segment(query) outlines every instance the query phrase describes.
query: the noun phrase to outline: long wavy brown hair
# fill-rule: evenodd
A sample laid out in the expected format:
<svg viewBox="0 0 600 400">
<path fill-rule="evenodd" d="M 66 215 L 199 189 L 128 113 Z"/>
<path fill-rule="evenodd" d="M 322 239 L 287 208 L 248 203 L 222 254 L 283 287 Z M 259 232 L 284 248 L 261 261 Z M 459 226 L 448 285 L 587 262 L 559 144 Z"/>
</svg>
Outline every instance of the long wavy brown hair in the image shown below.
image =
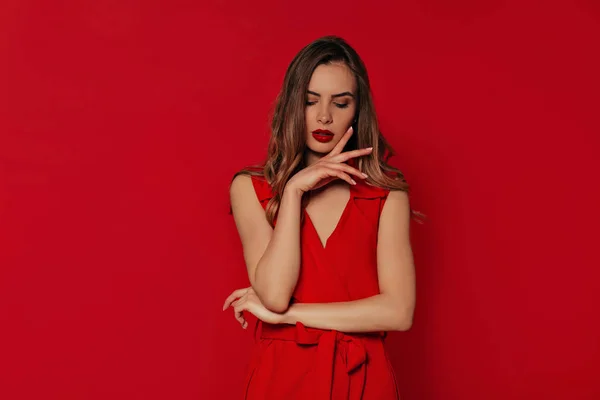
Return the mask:
<svg viewBox="0 0 600 400">
<path fill-rule="evenodd" d="M 360 148 L 373 147 L 372 154 L 355 159 L 355 166 L 368 175 L 367 182 L 382 188 L 410 192 L 410 187 L 401 171 L 391 166 L 387 162 L 395 153 L 380 131 L 371 93 L 369 79 L 365 65 L 355 50 L 342 38 L 335 36 L 325 36 L 314 41 L 300 50 L 288 66 L 281 89 L 277 97 L 271 121 L 271 133 L 266 160 L 262 164 L 247 167 L 237 172 L 232 180 L 239 174 L 245 174 L 263 177 L 272 187 L 274 196 L 269 202 L 266 208 L 267 219 L 272 226 L 278 211 L 284 187 L 292 176 L 305 167 L 304 158 L 306 135 L 305 113 L 308 86 L 314 69 L 321 64 L 340 63 L 346 64 L 355 76 L 357 87 L 357 109 L 353 125 L 354 132 L 343 151 L 347 151 Z M 410 208 L 411 217 L 421 223 L 425 215 Z"/>
</svg>

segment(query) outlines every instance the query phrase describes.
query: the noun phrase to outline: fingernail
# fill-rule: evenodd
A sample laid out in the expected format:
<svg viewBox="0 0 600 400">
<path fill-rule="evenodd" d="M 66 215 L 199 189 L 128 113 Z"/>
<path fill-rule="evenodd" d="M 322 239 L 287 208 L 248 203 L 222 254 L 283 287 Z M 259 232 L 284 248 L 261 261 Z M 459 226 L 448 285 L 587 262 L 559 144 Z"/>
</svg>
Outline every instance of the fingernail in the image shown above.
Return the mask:
<svg viewBox="0 0 600 400">
<path fill-rule="evenodd" d="M 356 185 L 356 183 L 352 178 L 351 180 L 352 184 Z"/>
<path fill-rule="evenodd" d="M 374 148 L 372 147 L 368 147 L 367 150 L 371 150 Z"/>
<path fill-rule="evenodd" d="M 366 178 L 368 178 L 368 175 L 366 173 L 362 173 L 362 175 Z"/>
</svg>

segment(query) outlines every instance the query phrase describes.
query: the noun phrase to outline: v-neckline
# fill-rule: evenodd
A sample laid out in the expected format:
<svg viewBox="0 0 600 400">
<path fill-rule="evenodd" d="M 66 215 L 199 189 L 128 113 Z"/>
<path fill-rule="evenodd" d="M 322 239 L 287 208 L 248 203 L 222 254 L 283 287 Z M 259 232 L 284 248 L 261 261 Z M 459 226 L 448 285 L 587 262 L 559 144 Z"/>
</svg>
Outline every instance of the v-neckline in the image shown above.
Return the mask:
<svg viewBox="0 0 600 400">
<path fill-rule="evenodd" d="M 354 194 L 351 186 L 349 189 L 349 197 L 339 218 L 334 228 L 328 237 L 323 242 L 305 206 L 303 209 L 305 217 L 313 232 L 319 245 L 322 250 L 326 250 L 328 246 L 330 240 L 337 232 L 340 228 L 350 210 L 353 200 Z"/>
</svg>

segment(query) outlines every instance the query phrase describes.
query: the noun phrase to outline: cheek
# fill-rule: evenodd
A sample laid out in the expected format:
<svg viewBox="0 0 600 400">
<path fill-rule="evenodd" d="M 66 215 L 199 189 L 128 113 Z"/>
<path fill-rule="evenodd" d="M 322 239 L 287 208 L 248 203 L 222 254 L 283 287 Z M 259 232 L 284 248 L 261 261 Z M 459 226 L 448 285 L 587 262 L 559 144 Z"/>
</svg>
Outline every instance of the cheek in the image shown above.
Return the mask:
<svg viewBox="0 0 600 400">
<path fill-rule="evenodd" d="M 315 116 L 315 107 L 313 106 L 314 107 L 309 107 L 305 108 L 305 120 L 308 122 L 314 120 Z"/>
<path fill-rule="evenodd" d="M 349 123 L 353 120 L 355 113 L 355 107 L 350 106 L 344 109 L 339 109 L 338 116 L 338 120 L 341 122 L 345 123 Z"/>
</svg>

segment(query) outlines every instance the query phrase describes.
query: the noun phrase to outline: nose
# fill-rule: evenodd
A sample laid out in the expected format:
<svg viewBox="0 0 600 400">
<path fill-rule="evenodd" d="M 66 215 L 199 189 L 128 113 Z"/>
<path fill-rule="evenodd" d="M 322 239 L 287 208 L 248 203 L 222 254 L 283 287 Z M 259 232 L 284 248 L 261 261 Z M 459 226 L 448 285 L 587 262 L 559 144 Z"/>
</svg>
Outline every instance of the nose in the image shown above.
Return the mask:
<svg viewBox="0 0 600 400">
<path fill-rule="evenodd" d="M 324 105 L 320 107 L 317 117 L 317 121 L 322 124 L 328 124 L 332 122 L 332 117 L 331 113 L 326 105 Z"/>
</svg>

